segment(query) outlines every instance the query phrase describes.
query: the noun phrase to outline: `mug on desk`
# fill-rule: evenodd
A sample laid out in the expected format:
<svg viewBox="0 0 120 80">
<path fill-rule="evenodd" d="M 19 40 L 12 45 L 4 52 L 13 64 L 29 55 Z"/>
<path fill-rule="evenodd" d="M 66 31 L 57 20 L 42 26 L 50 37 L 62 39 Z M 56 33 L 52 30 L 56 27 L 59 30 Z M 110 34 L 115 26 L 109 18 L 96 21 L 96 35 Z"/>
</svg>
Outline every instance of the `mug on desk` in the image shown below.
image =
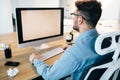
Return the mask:
<svg viewBox="0 0 120 80">
<path fill-rule="evenodd" d="M 9 45 L 6 45 L 4 49 L 5 57 L 6 58 L 11 58 L 12 56 L 12 54 L 11 49 Z"/>
</svg>

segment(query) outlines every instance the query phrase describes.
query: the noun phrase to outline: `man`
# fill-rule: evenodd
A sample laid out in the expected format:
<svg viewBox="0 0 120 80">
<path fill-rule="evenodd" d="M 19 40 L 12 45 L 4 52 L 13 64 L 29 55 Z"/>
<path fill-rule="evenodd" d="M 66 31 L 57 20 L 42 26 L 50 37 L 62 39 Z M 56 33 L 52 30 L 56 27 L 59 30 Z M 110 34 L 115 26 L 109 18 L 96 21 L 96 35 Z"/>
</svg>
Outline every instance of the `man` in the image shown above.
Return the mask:
<svg viewBox="0 0 120 80">
<path fill-rule="evenodd" d="M 35 67 L 38 73 L 39 74 L 46 80 L 58 80 L 66 76 L 71 75 L 72 75 L 72 80 L 79 80 L 81 76 L 82 72 L 86 66 L 87 66 L 94 63 L 99 56 L 100 55 L 96 54 L 94 47 L 95 41 L 98 35 L 97 31 L 96 31 L 95 27 L 101 15 L 102 10 L 101 7 L 101 3 L 96 1 L 96 0 L 87 0 L 83 1 L 75 1 L 76 9 L 74 13 L 71 13 L 71 15 L 74 15 L 73 22 L 74 22 L 73 29 L 79 32 L 80 34 L 76 40 L 75 39 L 75 44 L 74 44 L 70 47 L 66 49 L 64 53 L 58 61 L 56 62 L 51 66 L 49 66 L 43 62 L 37 59 L 40 58 L 38 57 L 40 56 L 34 53 L 31 55 L 29 56 L 34 58 L 32 60 L 33 62 Z"/>
</svg>

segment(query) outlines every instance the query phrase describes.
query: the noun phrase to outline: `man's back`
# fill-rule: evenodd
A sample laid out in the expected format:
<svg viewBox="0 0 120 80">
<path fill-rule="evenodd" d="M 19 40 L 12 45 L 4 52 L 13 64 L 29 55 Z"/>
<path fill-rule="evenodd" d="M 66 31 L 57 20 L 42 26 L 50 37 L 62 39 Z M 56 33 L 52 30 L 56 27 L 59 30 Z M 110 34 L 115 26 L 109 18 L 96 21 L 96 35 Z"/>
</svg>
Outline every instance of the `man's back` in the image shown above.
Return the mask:
<svg viewBox="0 0 120 80">
<path fill-rule="evenodd" d="M 89 30 L 83 33 L 76 39 L 75 44 L 66 50 L 64 55 L 72 55 L 72 58 L 73 56 L 75 61 L 73 62 L 77 62 L 76 66 L 77 65 L 74 72 L 73 73 L 73 77 L 74 79 L 72 80 L 78 80 L 82 73 L 82 72 L 86 66 L 88 66 L 94 63 L 98 57 L 101 57 L 97 54 L 96 53 L 94 47 L 95 41 L 98 35 L 97 31 L 94 29 L 90 29 L 92 30 Z M 71 65 L 70 67 L 72 67 Z"/>
</svg>

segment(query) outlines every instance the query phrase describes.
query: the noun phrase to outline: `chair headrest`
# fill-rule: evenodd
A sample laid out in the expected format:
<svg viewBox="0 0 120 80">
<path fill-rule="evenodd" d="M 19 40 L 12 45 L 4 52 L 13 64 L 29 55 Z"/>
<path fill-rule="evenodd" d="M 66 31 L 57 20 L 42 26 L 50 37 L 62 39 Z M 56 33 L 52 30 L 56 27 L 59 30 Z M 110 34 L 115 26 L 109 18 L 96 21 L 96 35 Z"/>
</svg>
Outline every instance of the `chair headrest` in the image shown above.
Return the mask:
<svg viewBox="0 0 120 80">
<path fill-rule="evenodd" d="M 104 55 L 110 53 L 110 52 L 114 52 L 117 47 L 119 47 L 120 47 L 120 46 L 118 46 L 118 43 L 120 43 L 120 32 L 111 32 L 107 33 L 99 35 L 97 39 L 96 38 L 95 47 L 96 52 L 100 55 Z M 110 43 L 109 46 L 108 46 L 104 48 L 102 48 L 102 45 L 104 43 L 102 42 L 106 43 L 108 42 L 104 42 L 105 41 L 105 38 L 106 39 L 109 39 Z M 107 41 L 109 40 L 106 40 L 106 41 Z"/>
</svg>

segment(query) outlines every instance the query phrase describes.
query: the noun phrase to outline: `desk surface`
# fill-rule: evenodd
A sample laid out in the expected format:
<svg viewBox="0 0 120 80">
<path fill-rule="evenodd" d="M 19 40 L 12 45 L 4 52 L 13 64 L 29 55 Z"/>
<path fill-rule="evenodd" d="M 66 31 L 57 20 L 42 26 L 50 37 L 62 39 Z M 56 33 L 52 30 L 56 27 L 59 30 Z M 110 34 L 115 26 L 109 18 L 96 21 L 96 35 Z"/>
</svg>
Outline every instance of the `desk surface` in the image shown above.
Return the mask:
<svg viewBox="0 0 120 80">
<path fill-rule="evenodd" d="M 2 49 L 0 52 L 0 80 L 29 80 L 38 76 L 38 74 L 37 74 L 35 69 L 31 63 L 29 61 L 29 56 L 32 52 L 36 52 L 38 53 L 33 47 L 23 48 L 18 48 L 17 43 L 17 39 L 16 34 L 14 31 L 13 33 L 5 34 L 0 35 L 0 43 L 4 43 L 9 44 L 11 43 L 12 45 L 11 50 L 12 48 L 12 58 L 8 59 L 5 59 L 4 55 L 4 51 Z M 7 75 L 7 71 L 9 68 L 13 68 L 15 67 L 5 66 L 4 67 L 4 63 L 8 61 L 16 61 L 20 62 L 20 65 L 16 68 L 18 68 L 20 72 L 14 77 L 12 78 L 8 76 Z M 48 43 L 48 45 L 53 46 L 51 49 L 55 47 L 55 46 L 59 46 L 63 47 L 63 46 L 65 43 L 65 38 L 62 40 L 56 41 Z M 59 54 L 51 58 L 46 60 L 45 62 L 49 65 L 53 64 L 61 55 L 62 54 Z M 44 51 L 40 51 L 40 54 L 46 51 L 49 51 L 47 50 L 42 50 Z M 59 43 L 60 45 L 57 44 Z"/>
</svg>

